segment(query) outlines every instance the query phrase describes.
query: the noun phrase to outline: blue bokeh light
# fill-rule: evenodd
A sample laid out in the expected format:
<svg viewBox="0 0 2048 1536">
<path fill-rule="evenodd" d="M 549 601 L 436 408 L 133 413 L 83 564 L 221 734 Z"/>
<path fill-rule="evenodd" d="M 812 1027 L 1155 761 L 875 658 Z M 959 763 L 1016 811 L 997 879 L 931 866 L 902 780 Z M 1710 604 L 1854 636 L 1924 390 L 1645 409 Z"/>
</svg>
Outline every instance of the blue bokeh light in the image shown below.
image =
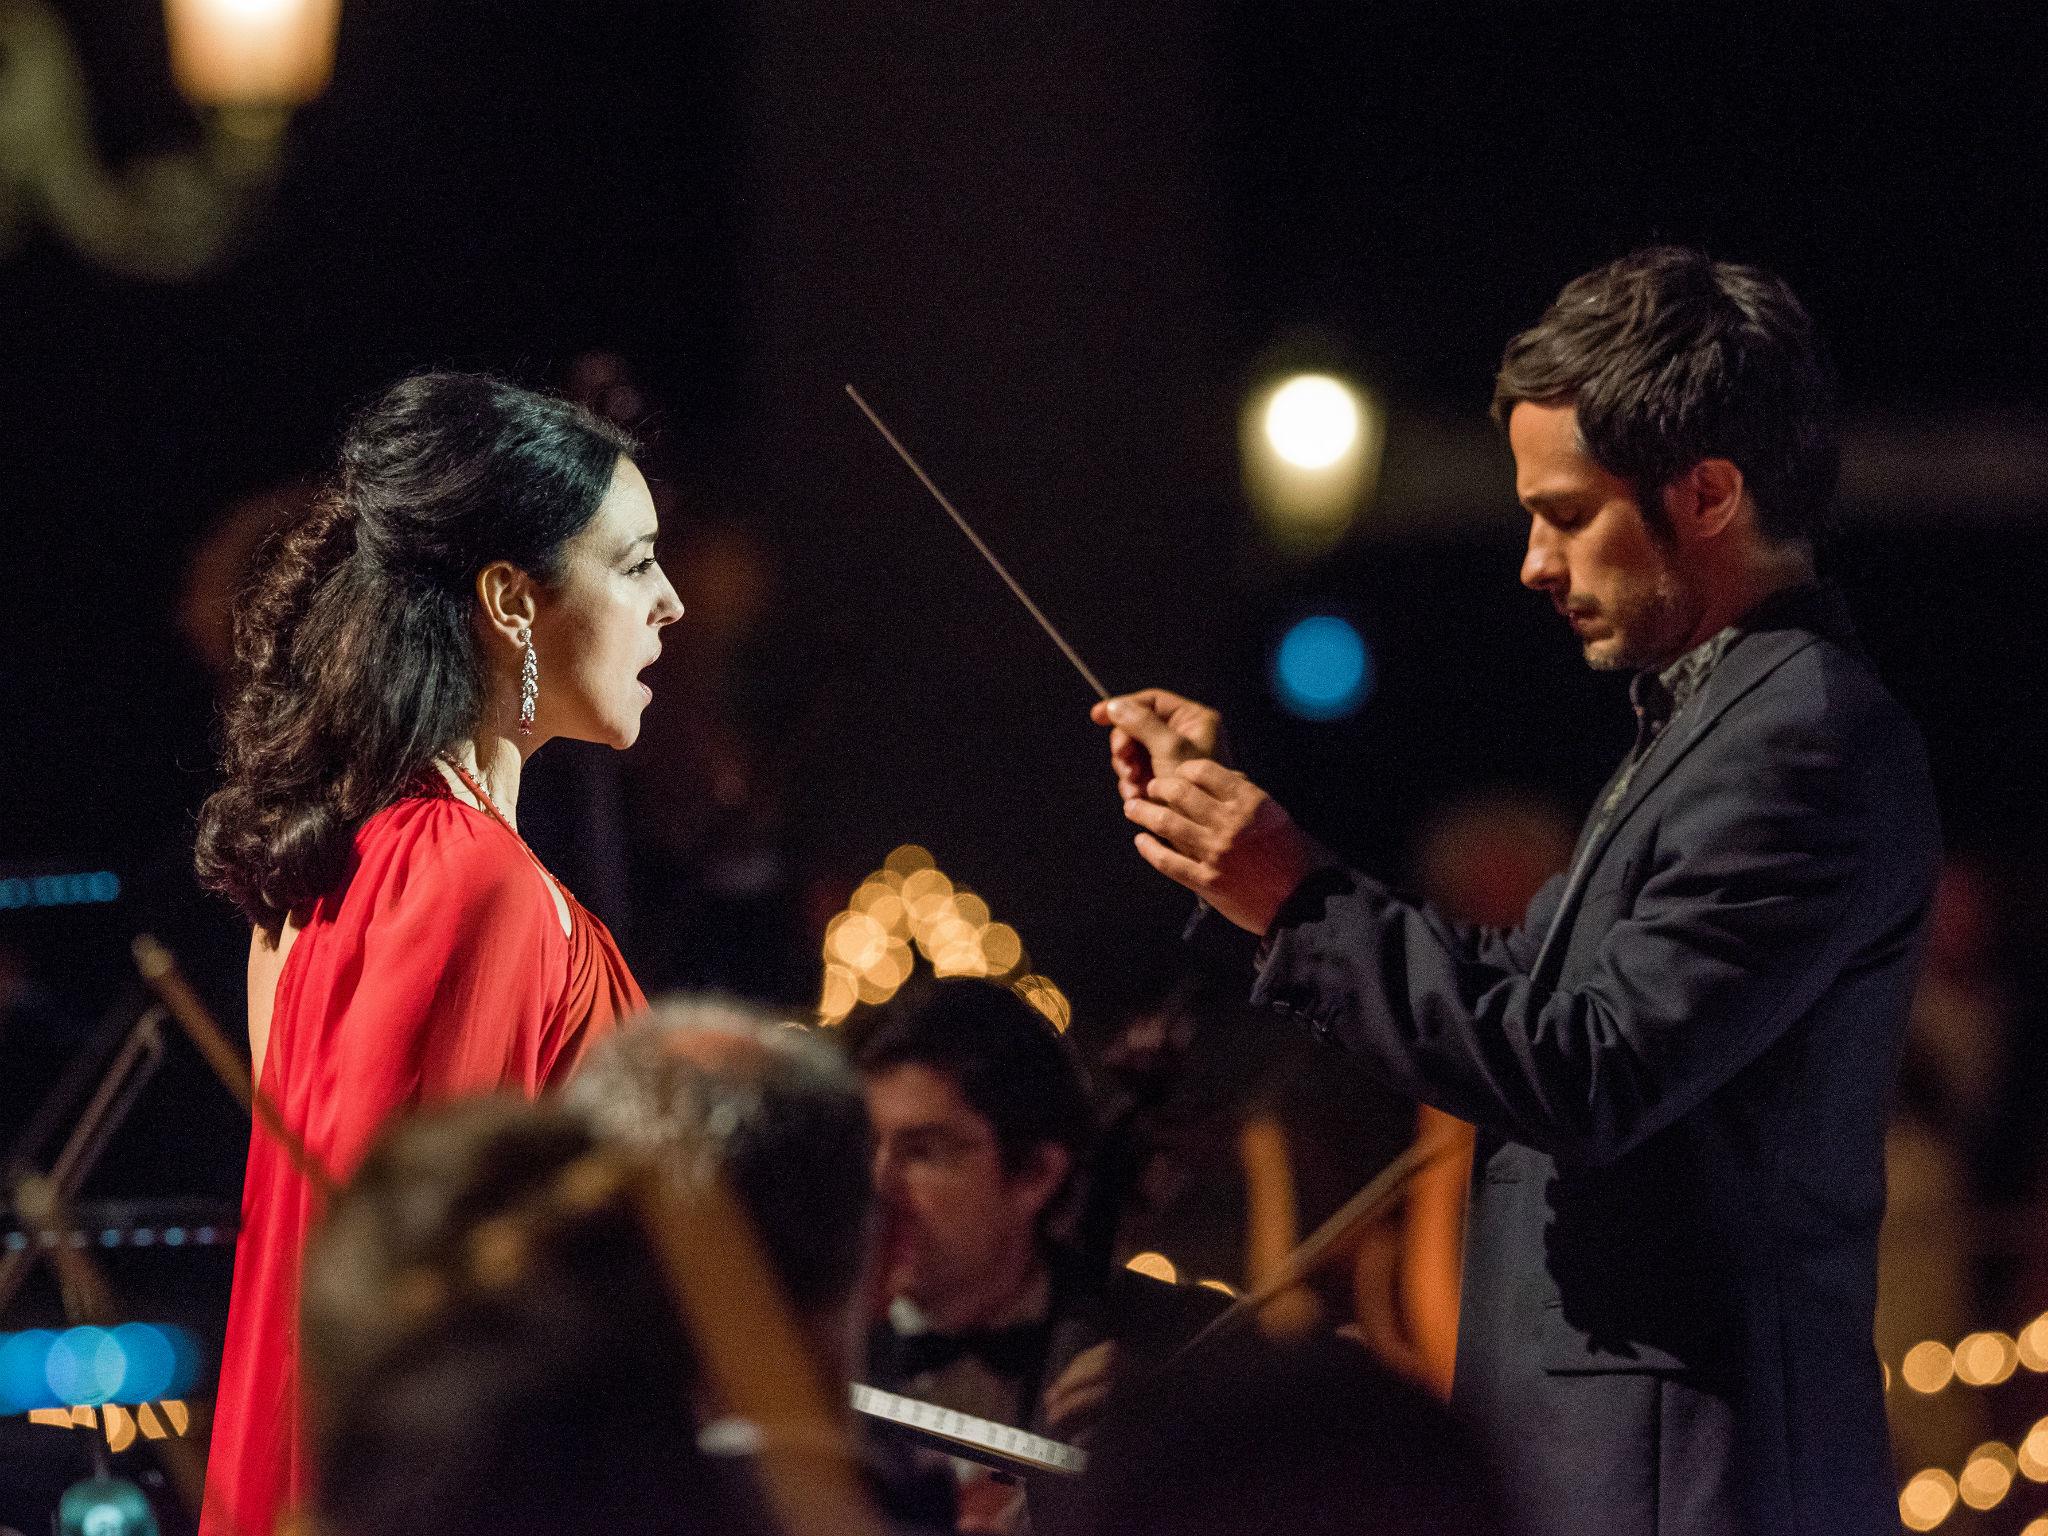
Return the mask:
<svg viewBox="0 0 2048 1536">
<path fill-rule="evenodd" d="M 50 1396 L 46 1376 L 48 1354 L 57 1336 L 48 1330 L 32 1329 L 0 1337 L 0 1412 L 11 1414 L 46 1405 Z"/>
<path fill-rule="evenodd" d="M 0 1416 L 41 1408 L 147 1402 L 182 1396 L 198 1382 L 202 1361 L 197 1341 L 181 1326 L 126 1322 L 111 1329 L 83 1326 L 58 1333 L 40 1328 L 0 1335 Z"/>
<path fill-rule="evenodd" d="M 1279 703 L 1293 715 L 1312 721 L 1331 721 L 1350 715 L 1362 706 L 1373 690 L 1374 670 L 1370 651 L 1355 625 L 1341 617 L 1323 612 L 1299 620 L 1284 633 L 1272 655 L 1272 683 Z"/>
<path fill-rule="evenodd" d="M 106 1329 L 82 1325 L 64 1331 L 50 1347 L 46 1365 L 47 1386 L 60 1403 L 98 1405 L 109 1401 L 119 1394 L 126 1371 L 126 1358 L 121 1345 Z"/>
</svg>

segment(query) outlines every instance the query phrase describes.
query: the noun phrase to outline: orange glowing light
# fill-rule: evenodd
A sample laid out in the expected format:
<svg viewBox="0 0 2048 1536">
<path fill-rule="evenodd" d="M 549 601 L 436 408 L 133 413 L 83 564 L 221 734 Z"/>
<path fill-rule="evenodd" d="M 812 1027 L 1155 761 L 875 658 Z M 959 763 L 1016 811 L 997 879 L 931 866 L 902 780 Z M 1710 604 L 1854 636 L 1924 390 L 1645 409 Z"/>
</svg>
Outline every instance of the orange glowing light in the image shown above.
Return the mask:
<svg viewBox="0 0 2048 1536">
<path fill-rule="evenodd" d="M 1238 1294 L 1237 1290 L 1226 1282 L 1218 1278 L 1203 1278 L 1198 1283 L 1201 1287 L 1210 1289 L 1230 1298 L 1235 1298 Z"/>
<path fill-rule="evenodd" d="M 1953 1512 L 1959 1497 L 1956 1482 L 1945 1470 L 1930 1467 L 1909 1480 L 1899 1496 L 1900 1516 L 1906 1527 L 1917 1532 L 1934 1530 Z"/>
<path fill-rule="evenodd" d="M 1908 1352 L 1902 1363 L 1901 1372 L 1908 1386 L 1919 1394 L 1930 1395 L 1940 1391 L 1948 1385 L 1955 1372 L 1955 1360 L 1951 1351 L 1944 1344 L 1929 1340 L 1916 1345 Z"/>
<path fill-rule="evenodd" d="M 2048 1483 L 2048 1416 L 2036 1422 L 2017 1450 L 2015 1461 L 2016 1469 L 2033 1482 Z"/>
<path fill-rule="evenodd" d="M 906 875 L 901 895 L 912 924 L 928 924 L 938 921 L 952 902 L 954 888 L 949 878 L 934 867 L 915 871 Z"/>
<path fill-rule="evenodd" d="M 958 889 L 955 894 L 954 911 L 958 918 L 973 928 L 978 929 L 986 925 L 990 920 L 991 912 L 985 900 L 970 890 Z"/>
<path fill-rule="evenodd" d="M 1979 1387 L 1998 1385 L 2010 1378 L 2017 1364 L 2016 1342 L 2002 1332 L 1973 1332 L 1960 1341 L 1955 1350 L 1955 1372 L 1957 1379 L 1966 1385 Z"/>
<path fill-rule="evenodd" d="M 317 97 L 330 80 L 341 0 L 165 0 L 166 23 L 175 78 L 187 98 L 204 106 L 294 106 Z"/>
<path fill-rule="evenodd" d="M 2016 1351 L 2019 1362 L 2032 1372 L 2048 1372 L 2048 1312 L 2032 1320 L 2020 1334 L 2016 1342 Z"/>
<path fill-rule="evenodd" d="M 137 1428 L 135 1420 L 126 1409 L 119 1405 L 108 1402 L 102 1410 L 103 1423 L 110 1450 L 116 1453 L 126 1450 L 136 1440 Z"/>
<path fill-rule="evenodd" d="M 837 1023 L 849 1013 L 857 1000 L 857 988 L 853 973 L 843 967 L 828 965 L 824 974 L 819 1012 L 825 1023 Z"/>
<path fill-rule="evenodd" d="M 979 945 L 991 974 L 1002 975 L 1013 971 L 1023 960 L 1023 945 L 1017 930 L 1009 924 L 997 922 L 986 925 L 980 932 Z"/>
<path fill-rule="evenodd" d="M 1018 979 L 1013 985 L 1014 990 L 1049 1020 L 1058 1032 L 1065 1033 L 1071 1022 L 1071 1005 L 1063 992 L 1047 978 L 1033 973 Z"/>
<path fill-rule="evenodd" d="M 1993 1508 L 2005 1498 L 2012 1486 L 2016 1463 L 2013 1451 L 1999 1443 L 1991 1441 L 1972 1452 L 1958 1481 L 1959 1498 L 1971 1508 L 1982 1512 Z"/>
<path fill-rule="evenodd" d="M 864 972 L 876 965 L 887 952 L 890 940 L 889 932 L 876 918 L 865 913 L 847 912 L 836 916 L 828 928 L 827 958 L 835 960 L 856 972 Z"/>
<path fill-rule="evenodd" d="M 186 1404 L 181 1400 L 172 1399 L 162 1401 L 157 1405 L 170 1424 L 173 1433 L 182 1436 L 188 1431 L 190 1423 L 190 1413 Z"/>
<path fill-rule="evenodd" d="M 934 868 L 934 860 L 929 851 L 918 844 L 905 844 L 896 848 L 885 858 L 883 869 L 885 873 L 892 873 L 900 879 L 905 879 L 914 872 Z"/>
<path fill-rule="evenodd" d="M 1126 1269 L 1168 1283 L 1174 1283 L 1177 1279 L 1178 1271 L 1172 1261 L 1164 1254 L 1152 1251 L 1145 1251 L 1134 1255 L 1126 1261 Z"/>
</svg>

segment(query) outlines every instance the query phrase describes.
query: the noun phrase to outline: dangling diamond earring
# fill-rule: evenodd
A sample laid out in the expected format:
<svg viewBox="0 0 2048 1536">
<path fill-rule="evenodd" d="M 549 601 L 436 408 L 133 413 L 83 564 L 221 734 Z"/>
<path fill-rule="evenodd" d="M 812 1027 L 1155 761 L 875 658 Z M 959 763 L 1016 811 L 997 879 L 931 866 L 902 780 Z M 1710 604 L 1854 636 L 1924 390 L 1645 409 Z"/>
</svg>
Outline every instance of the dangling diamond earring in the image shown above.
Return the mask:
<svg viewBox="0 0 2048 1536">
<path fill-rule="evenodd" d="M 521 670 L 518 730 L 521 735 L 532 735 L 538 694 L 536 653 L 529 633 L 522 633 L 521 640 L 524 650 Z"/>
</svg>

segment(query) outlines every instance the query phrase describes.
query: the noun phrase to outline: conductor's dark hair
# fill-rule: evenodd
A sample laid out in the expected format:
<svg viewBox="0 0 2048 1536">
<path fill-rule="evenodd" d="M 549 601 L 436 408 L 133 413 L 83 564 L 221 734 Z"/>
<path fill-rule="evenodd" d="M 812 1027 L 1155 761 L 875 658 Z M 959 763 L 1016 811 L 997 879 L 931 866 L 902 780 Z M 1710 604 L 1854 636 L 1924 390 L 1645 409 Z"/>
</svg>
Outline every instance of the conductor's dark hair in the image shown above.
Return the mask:
<svg viewBox="0 0 2048 1536">
<path fill-rule="evenodd" d="M 422 1529 L 457 1536 L 540 1530 L 579 1536 L 643 1529 L 698 1533 L 750 1530 L 751 1477 L 744 1467 L 698 1450 L 698 1407 L 709 1387 L 631 1188 L 614 1177 L 609 1153 L 579 1116 L 504 1096 L 433 1106 L 389 1127 L 332 1206 L 307 1253 L 302 1297 L 301 1356 L 314 1471 L 313 1514 L 335 1536 L 399 1536 Z"/>
<path fill-rule="evenodd" d="M 195 863 L 202 884 L 232 899 L 255 924 L 267 927 L 342 882 L 354 831 L 430 770 L 431 760 L 479 727 L 487 689 L 473 582 L 486 565 L 507 560 L 546 586 L 560 579 L 566 543 L 591 520 L 631 442 L 623 432 L 578 406 L 478 374 L 427 373 L 404 379 L 354 420 L 341 446 L 338 470 L 311 513 L 269 546 L 235 616 L 235 686 L 224 716 L 224 785 L 204 804 L 199 821 Z"/>
<path fill-rule="evenodd" d="M 1517 403 L 1575 406 L 1581 441 L 1595 462 L 1633 485 L 1647 523 L 1659 532 L 1668 528 L 1660 493 L 1676 478 L 1706 458 L 1726 458 L 1739 468 L 1756 507 L 1760 531 L 1774 540 L 1819 546 L 1827 540 L 1839 464 L 1832 366 L 1809 315 L 1783 279 L 1754 266 L 1717 261 L 1695 250 L 1664 245 L 1635 252 L 1568 282 L 1537 323 L 1509 341 L 1496 381 L 1491 414 L 1503 428 Z"/>
<path fill-rule="evenodd" d="M 1077 1165 L 1090 1147 L 1094 1124 L 1087 1082 L 1075 1051 L 1045 1017 L 1005 985 L 974 978 L 918 977 L 881 1005 L 857 1005 L 840 1027 L 845 1049 L 855 1068 L 866 1076 L 904 1064 L 918 1064 L 952 1079 L 969 1105 L 991 1123 L 1005 1169 L 1015 1173 L 1040 1143 L 1053 1142 L 1066 1149 Z"/>
</svg>

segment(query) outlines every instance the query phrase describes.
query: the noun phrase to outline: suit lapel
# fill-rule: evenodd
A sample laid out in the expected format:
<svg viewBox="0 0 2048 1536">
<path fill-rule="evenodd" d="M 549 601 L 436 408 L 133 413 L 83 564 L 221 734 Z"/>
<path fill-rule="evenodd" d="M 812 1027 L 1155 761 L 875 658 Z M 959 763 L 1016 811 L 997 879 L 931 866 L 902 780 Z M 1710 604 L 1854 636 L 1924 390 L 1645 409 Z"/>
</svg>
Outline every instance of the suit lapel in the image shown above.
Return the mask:
<svg viewBox="0 0 2048 1536">
<path fill-rule="evenodd" d="M 1530 973 L 1533 979 L 1543 979 L 1546 965 L 1556 958 L 1563 936 L 1570 931 L 1589 880 L 1624 825 L 1659 784 L 1710 731 L 1726 711 L 1763 682 L 1784 663 L 1819 639 L 1813 628 L 1769 628 L 1737 636 L 1706 681 L 1692 706 L 1666 731 L 1640 765 L 1621 802 L 1581 854 Z"/>
</svg>

